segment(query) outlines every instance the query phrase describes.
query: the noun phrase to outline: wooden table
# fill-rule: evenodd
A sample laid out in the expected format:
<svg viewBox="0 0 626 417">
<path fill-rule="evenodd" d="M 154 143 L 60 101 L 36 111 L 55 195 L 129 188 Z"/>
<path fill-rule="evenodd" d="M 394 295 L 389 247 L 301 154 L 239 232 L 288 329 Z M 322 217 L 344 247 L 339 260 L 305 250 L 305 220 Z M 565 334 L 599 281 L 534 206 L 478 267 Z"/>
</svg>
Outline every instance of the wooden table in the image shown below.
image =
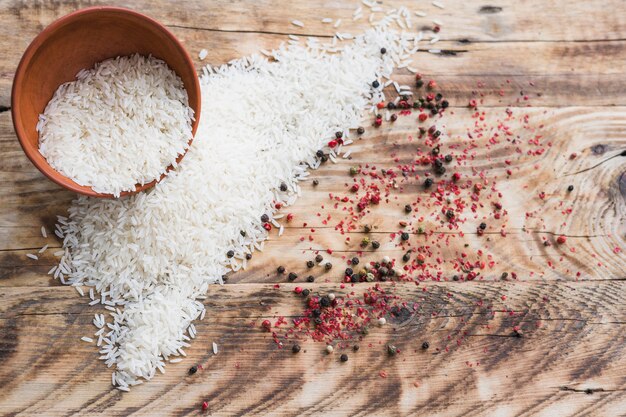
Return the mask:
<svg viewBox="0 0 626 417">
<path fill-rule="evenodd" d="M 354 160 L 326 166 L 314 174 L 321 186 L 303 186 L 304 195 L 290 211 L 298 218 L 279 240 L 273 233 L 263 254 L 254 258 L 248 271 L 232 275 L 227 285 L 210 288 L 207 319 L 197 324 L 199 335 L 183 363 L 168 366 L 167 373 L 125 394 L 110 386 L 110 375 L 93 347 L 78 339 L 91 332 L 94 311 L 75 291 L 50 279 L 46 273 L 55 262 L 50 250 L 37 262 L 24 256 L 47 243 L 58 248 L 55 237 L 41 238 L 41 224 L 53 231 L 56 214 L 62 214 L 74 196 L 44 178 L 27 160 L 16 141 L 9 108 L 12 76 L 22 52 L 33 37 L 53 20 L 80 7 L 103 3 L 96 1 L 4 1 L 0 8 L 0 224 L 0 415 L 178 415 L 531 416 L 626 416 L 626 264 L 625 247 L 626 181 L 626 116 L 626 18 L 623 1 L 442 1 L 447 7 L 440 11 L 428 2 L 390 1 L 385 7 L 405 5 L 411 10 L 419 9 L 438 19 L 444 22 L 439 48 L 448 52 L 439 56 L 419 52 L 415 64 L 428 78 L 436 79 L 457 113 L 447 119 L 448 131 L 462 131 L 471 121 L 469 112 L 463 109 L 479 81 L 493 91 L 504 85 L 506 98 L 522 91 L 532 95 L 533 108 L 526 110 L 544 122 L 553 145 L 534 166 L 511 164 L 519 173 L 503 191 L 510 212 L 507 237 L 486 239 L 468 231 L 465 244 L 493 254 L 500 264 L 478 281 L 428 283 L 428 293 L 413 284 L 397 284 L 396 292 L 425 306 L 420 315 L 370 332 L 360 351 L 343 364 L 333 355 L 322 355 L 323 345 L 306 341 L 299 356 L 277 348 L 269 335 L 250 325 L 268 317 L 295 315 L 301 307 L 291 284 L 272 285 L 279 280 L 273 271 L 279 263 L 301 270 L 309 250 L 332 248 L 337 264 L 358 245 L 347 245 L 331 226 L 323 227 L 314 211 L 334 192 L 343 191 L 346 169 L 357 162 L 392 164 L 383 147 L 414 129 L 414 122 L 402 121 L 353 146 Z M 356 3 L 339 1 L 190 1 L 180 2 L 136 0 L 105 3 L 135 8 L 165 23 L 183 42 L 201 68 L 196 54 L 203 47 L 210 52 L 205 62 L 216 64 L 281 44 L 290 33 L 330 38 L 334 29 L 319 20 L 325 16 L 343 19 L 342 31 L 357 33 L 368 25 L 351 19 Z M 375 222 L 381 239 L 397 226 L 397 210 L 381 209 Z M 575 186 L 569 198 L 574 211 L 566 220 L 554 206 L 569 183 Z M 568 236 L 568 250 L 542 246 L 542 238 L 554 239 L 554 233 Z M 330 274 L 309 287 L 339 292 L 336 275 Z M 317 228 L 315 243 L 300 242 L 303 221 Z M 539 228 L 523 215 L 527 210 L 543 210 L 544 228 Z M 514 269 L 520 274 L 517 281 L 499 280 L 500 271 Z M 516 314 L 488 314 L 481 300 Z M 488 96 L 483 107 L 495 109 L 506 104 L 496 96 Z M 391 342 L 404 352 L 389 359 L 383 346 Z M 192 363 L 204 363 L 205 370 L 189 377 L 186 371 Z M 389 244 L 378 252 L 398 258 L 401 254 Z M 433 346 L 425 352 L 418 349 L 424 339 Z M 219 344 L 220 353 L 213 358 L 211 342 Z M 304 29 L 291 25 L 293 18 L 305 22 Z M 451 337 L 452 349 L 437 351 Z M 203 413 L 199 407 L 206 399 L 210 409 Z M 518 338 L 511 330 L 516 325 L 522 329 Z M 360 233 L 354 232 L 351 242 L 360 242 Z M 484 164 L 492 163 L 483 152 Z"/>
</svg>

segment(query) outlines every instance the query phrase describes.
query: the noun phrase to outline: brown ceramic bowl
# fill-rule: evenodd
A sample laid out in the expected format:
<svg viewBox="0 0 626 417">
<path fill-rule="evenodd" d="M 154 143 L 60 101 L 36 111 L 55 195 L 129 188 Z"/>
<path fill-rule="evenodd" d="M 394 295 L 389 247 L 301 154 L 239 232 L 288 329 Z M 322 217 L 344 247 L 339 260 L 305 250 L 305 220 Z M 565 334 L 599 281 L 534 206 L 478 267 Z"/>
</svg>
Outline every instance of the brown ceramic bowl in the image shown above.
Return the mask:
<svg viewBox="0 0 626 417">
<path fill-rule="evenodd" d="M 195 120 L 191 129 L 195 136 L 201 111 L 201 96 L 198 78 L 191 58 L 176 37 L 157 21 L 132 10 L 113 7 L 93 7 L 77 11 L 63 17 L 46 27 L 30 44 L 19 63 L 13 82 L 11 110 L 16 134 L 26 155 L 41 172 L 59 185 L 81 194 L 96 197 L 112 197 L 112 195 L 94 192 L 90 187 L 81 186 L 52 168 L 38 151 L 38 133 L 36 129 L 38 118 L 58 87 L 65 82 L 72 81 L 81 69 L 89 69 L 96 63 L 109 58 L 137 53 L 144 55 L 150 54 L 165 61 L 181 78 L 187 91 L 190 106 L 195 112 Z M 136 193 L 154 186 L 158 180 L 148 184 L 138 185 L 134 191 L 121 193 L 122 196 Z M 179 155 L 177 162 L 181 161 L 184 155 Z"/>
</svg>

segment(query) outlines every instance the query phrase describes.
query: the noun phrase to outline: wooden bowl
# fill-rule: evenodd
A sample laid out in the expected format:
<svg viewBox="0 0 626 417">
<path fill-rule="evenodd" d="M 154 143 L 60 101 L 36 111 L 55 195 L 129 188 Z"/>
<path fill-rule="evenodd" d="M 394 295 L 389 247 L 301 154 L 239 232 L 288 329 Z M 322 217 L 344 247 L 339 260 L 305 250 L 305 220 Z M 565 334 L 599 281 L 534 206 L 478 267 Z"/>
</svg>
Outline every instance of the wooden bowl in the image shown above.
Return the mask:
<svg viewBox="0 0 626 417">
<path fill-rule="evenodd" d="M 189 105 L 195 113 L 192 131 L 195 136 L 201 112 L 201 96 L 199 82 L 192 60 L 180 42 L 160 23 L 135 11 L 114 7 L 93 7 L 77 11 L 63 17 L 46 27 L 29 45 L 20 62 L 15 75 L 12 90 L 11 111 L 16 134 L 25 153 L 35 166 L 51 180 L 68 189 L 87 196 L 112 198 L 110 194 L 97 193 L 89 187 L 80 185 L 53 169 L 40 153 L 38 147 L 38 133 L 36 129 L 38 118 L 58 87 L 63 83 L 74 80 L 79 70 L 92 68 L 94 64 L 109 58 L 134 54 L 151 55 L 165 61 L 182 80 L 188 95 Z M 133 194 L 152 187 L 166 175 L 146 185 L 138 185 L 134 191 L 122 192 L 122 196 Z M 178 156 L 177 163 L 182 160 L 184 154 Z"/>
</svg>

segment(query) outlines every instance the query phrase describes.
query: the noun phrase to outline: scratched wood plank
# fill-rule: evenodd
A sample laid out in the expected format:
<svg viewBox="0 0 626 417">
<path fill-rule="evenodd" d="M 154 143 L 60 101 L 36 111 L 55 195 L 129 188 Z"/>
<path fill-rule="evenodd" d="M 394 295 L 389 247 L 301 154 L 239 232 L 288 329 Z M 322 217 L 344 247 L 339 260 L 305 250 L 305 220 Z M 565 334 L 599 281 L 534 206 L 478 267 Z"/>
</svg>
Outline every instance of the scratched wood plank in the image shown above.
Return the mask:
<svg viewBox="0 0 626 417">
<path fill-rule="evenodd" d="M 197 324 L 199 335 L 183 363 L 168 365 L 166 373 L 124 395 L 110 386 L 110 376 L 94 348 L 78 338 L 93 333 L 93 309 L 86 306 L 74 290 L 66 287 L 4 289 L 0 294 L 0 379 L 4 388 L 0 393 L 0 413 L 4 415 L 128 415 L 200 415 L 200 405 L 205 399 L 210 405 L 208 415 L 354 415 L 358 416 L 419 415 L 620 415 L 626 405 L 626 313 L 619 303 L 626 295 L 623 281 L 558 283 L 453 283 L 428 285 L 428 292 L 412 284 L 397 284 L 393 293 L 420 305 L 415 316 L 393 319 L 383 328 L 374 327 L 360 343 L 361 349 L 355 353 L 348 346 L 330 355 L 323 354 L 324 344 L 301 341 L 303 352 L 292 355 L 289 342 L 282 351 L 258 325 L 265 318 L 298 316 L 303 301 L 292 292 L 294 285 L 239 284 L 210 287 L 207 319 Z M 332 284 L 313 284 L 310 288 L 323 294 L 333 290 L 340 297 L 344 292 Z M 191 377 L 185 374 L 188 368 L 199 362 L 206 369 Z M 384 350 L 389 342 L 401 350 L 401 354 L 390 358 Z M 211 342 L 217 342 L 220 351 L 216 357 L 211 354 Z M 350 357 L 344 364 L 337 357 L 345 351 Z M 515 337 L 512 326 L 520 326 L 522 337 Z M 424 340 L 432 345 L 425 351 L 420 348 Z M 344 291 L 359 291 L 363 283 Z"/>
<path fill-rule="evenodd" d="M 427 75 L 438 77 L 446 96 L 465 99 L 479 80 L 494 90 L 540 92 L 537 105 L 558 106 L 567 101 L 571 105 L 626 105 L 624 88 L 626 43 L 623 36 L 626 18 L 612 11 L 622 5 L 616 0 L 595 8 L 586 3 L 576 2 L 565 7 L 534 1 L 519 5 L 514 2 L 500 2 L 496 5 L 465 4 L 441 10 L 427 3 L 432 13 L 438 13 L 450 21 L 439 35 L 443 41 L 434 46 L 454 55 L 435 56 L 424 51 L 417 54 L 414 65 Z M 307 25 L 302 31 L 290 23 L 294 16 L 307 15 L 318 16 L 319 10 L 327 10 L 335 17 L 346 15 L 340 30 L 356 32 L 370 27 L 366 21 L 352 22 L 353 3 L 344 2 L 292 2 L 293 8 L 273 7 L 269 1 L 251 4 L 242 1 L 211 3 L 211 8 L 201 1 L 188 1 L 184 10 L 174 10 L 165 3 L 152 3 L 114 1 L 105 3 L 137 8 L 168 24 L 195 58 L 202 47 L 210 51 L 205 63 L 222 64 L 234 58 L 256 52 L 261 48 L 270 49 L 287 40 L 290 33 L 304 33 L 319 36 L 331 36 L 336 29 L 323 24 L 316 18 L 309 21 L 301 17 Z M 23 51 L 38 32 L 55 19 L 77 8 L 101 3 L 80 1 L 70 3 L 46 1 L 38 2 L 6 1 L 7 7 L 0 9 L 0 36 L 5 46 L 0 64 L 0 105 L 9 106 L 12 76 Z M 559 24 L 554 24 L 549 10 L 559 10 Z M 411 2 L 391 2 L 389 7 L 407 5 Z M 539 88 L 531 88 L 527 83 L 533 80 Z M 544 13 L 535 12 L 538 6 Z M 489 104 L 498 105 L 498 99 Z M 196 57 L 198 68 L 202 65 Z"/>
</svg>

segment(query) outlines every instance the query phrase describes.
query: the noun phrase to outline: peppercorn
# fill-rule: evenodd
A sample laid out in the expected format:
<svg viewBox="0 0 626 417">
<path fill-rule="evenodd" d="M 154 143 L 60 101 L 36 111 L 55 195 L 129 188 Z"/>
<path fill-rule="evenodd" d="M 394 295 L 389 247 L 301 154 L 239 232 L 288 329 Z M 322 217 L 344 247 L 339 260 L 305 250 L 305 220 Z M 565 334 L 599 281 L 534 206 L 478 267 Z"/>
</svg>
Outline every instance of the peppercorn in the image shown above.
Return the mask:
<svg viewBox="0 0 626 417">
<path fill-rule="evenodd" d="M 450 219 L 454 218 L 455 215 L 453 210 L 450 209 L 446 211 L 446 216 L 449 220 Z"/>
<path fill-rule="evenodd" d="M 352 265 L 358 265 L 359 263 L 359 259 L 357 257 L 353 257 L 350 262 L 351 262 Z"/>
<path fill-rule="evenodd" d="M 380 243 L 377 241 L 372 241 L 372 245 L 373 249 L 378 249 L 380 247 Z"/>
<path fill-rule="evenodd" d="M 401 235 L 401 239 L 404 241 L 408 240 L 409 238 L 409 234 L 407 232 L 403 232 Z"/>
<path fill-rule="evenodd" d="M 313 317 L 317 317 L 321 316 L 321 310 L 319 309 L 313 309 L 311 312 L 311 313 Z"/>
<path fill-rule="evenodd" d="M 316 155 L 318 158 L 322 158 L 324 156 L 324 152 L 322 150 L 318 150 L 316 153 Z"/>
<path fill-rule="evenodd" d="M 424 84 L 425 83 L 421 80 L 417 80 L 416 83 L 416 87 L 418 88 L 422 88 Z"/>
<path fill-rule="evenodd" d="M 480 223 L 479 227 L 481 230 L 485 230 L 487 227 L 486 223 L 482 222 L 483 223 Z"/>
<path fill-rule="evenodd" d="M 402 258 L 403 262 L 407 263 L 410 259 L 410 252 L 408 252 L 404 254 Z"/>
<path fill-rule="evenodd" d="M 388 268 L 384 267 L 381 267 L 379 270 L 379 274 L 383 277 L 387 276 L 389 272 Z"/>
<path fill-rule="evenodd" d="M 331 305 L 331 301 L 329 297 L 328 296 L 324 296 L 320 298 L 320 305 L 323 307 L 328 307 Z"/>
<path fill-rule="evenodd" d="M 573 185 L 569 185 L 567 188 L 567 189 L 568 192 L 572 192 L 574 190 L 574 186 Z"/>
<path fill-rule="evenodd" d="M 354 273 L 353 269 L 349 267 L 345 269 L 345 275 L 348 276 L 352 276 Z"/>
<path fill-rule="evenodd" d="M 443 165 L 443 161 L 440 159 L 436 159 L 433 163 L 433 164 L 435 168 L 442 167 Z"/>
<path fill-rule="evenodd" d="M 280 185 L 280 189 L 282 192 L 286 192 L 288 188 L 286 184 L 283 181 Z"/>
<path fill-rule="evenodd" d="M 301 349 L 300 345 L 296 344 L 295 343 L 292 347 L 292 351 L 294 354 L 299 353 Z"/>
<path fill-rule="evenodd" d="M 443 166 L 438 166 L 440 167 L 435 167 L 435 169 L 434 171 L 436 175 L 442 175 L 446 172 L 446 168 Z"/>
<path fill-rule="evenodd" d="M 447 100 L 443 100 L 441 103 L 441 107 L 444 109 L 449 107 L 449 102 Z"/>
<path fill-rule="evenodd" d="M 444 159 L 446 163 L 450 163 L 453 159 L 452 155 L 448 154 L 449 155 L 445 155 Z"/>
<path fill-rule="evenodd" d="M 280 266 L 277 268 L 277 272 L 280 274 L 281 274 L 285 272 L 285 268 L 284 266 Z"/>
<path fill-rule="evenodd" d="M 369 233 L 371 230 L 371 226 L 367 224 L 365 225 L 364 225 L 363 229 L 365 233 Z"/>
<path fill-rule="evenodd" d="M 332 268 L 332 264 L 329 262 L 327 262 L 324 266 L 326 271 L 330 270 Z"/>
<path fill-rule="evenodd" d="M 321 318 L 319 317 L 318 317 L 314 319 L 314 324 L 319 325 L 321 325 L 323 322 Z"/>
<path fill-rule="evenodd" d="M 422 344 L 422 349 L 426 350 L 427 349 L 429 348 L 429 342 L 425 341 Z"/>
<path fill-rule="evenodd" d="M 328 161 L 328 156 L 324 154 L 323 156 L 322 154 L 321 161 L 323 163 L 324 163 Z"/>
<path fill-rule="evenodd" d="M 229 250 L 226 255 L 227 255 L 228 258 L 232 258 L 234 256 L 234 252 L 233 250 Z"/>
<path fill-rule="evenodd" d="M 441 135 L 441 131 L 437 130 L 433 133 L 433 137 L 435 138 L 437 138 Z"/>
<path fill-rule="evenodd" d="M 260 219 L 261 219 L 261 222 L 266 223 L 269 221 L 269 216 L 267 214 L 263 214 Z"/>
<path fill-rule="evenodd" d="M 244 231 L 240 231 L 240 234 L 242 237 L 246 237 L 246 232 Z"/>
<path fill-rule="evenodd" d="M 350 175 L 353 176 L 357 175 L 358 171 L 359 170 L 355 167 L 350 167 L 349 172 Z"/>
<path fill-rule="evenodd" d="M 250 253 L 248 253 L 245 255 L 245 259 L 248 260 L 252 259 L 252 254 Z"/>
<path fill-rule="evenodd" d="M 375 81 L 373 81 L 372 86 L 373 88 L 377 88 L 381 85 L 380 84 L 376 79 Z"/>
<path fill-rule="evenodd" d="M 406 206 L 405 204 L 404 210 L 406 213 L 410 213 L 412 210 L 412 209 L 411 205 L 407 204 Z"/>
<path fill-rule="evenodd" d="M 196 373 L 198 369 L 199 368 L 195 365 L 190 368 L 189 369 L 188 371 L 189 375 L 192 375 Z"/>
<path fill-rule="evenodd" d="M 306 262 L 306 266 L 309 268 L 313 268 L 314 264 L 314 262 L 310 260 Z"/>
<path fill-rule="evenodd" d="M 500 278 L 503 280 L 507 279 L 508 275 L 508 273 L 506 272 L 504 272 L 502 273 Z"/>
<path fill-rule="evenodd" d="M 375 269 L 379 269 L 381 267 L 381 263 L 377 262 L 375 262 L 374 267 Z"/>
<path fill-rule="evenodd" d="M 357 129 L 357 133 L 360 135 L 362 135 L 365 131 L 366 130 L 362 127 L 358 127 Z"/>
<path fill-rule="evenodd" d="M 392 356 L 396 355 L 397 351 L 397 348 L 393 345 L 389 344 L 388 346 L 387 344 L 387 351 L 390 356 Z"/>
<path fill-rule="evenodd" d="M 396 104 L 394 102 L 390 101 L 389 103 L 388 101 L 387 107 L 389 110 L 393 110 L 396 109 Z"/>
<path fill-rule="evenodd" d="M 382 47 L 384 48 L 381 48 L 380 52 L 381 54 L 385 54 L 387 52 L 386 48 Z"/>
<path fill-rule="evenodd" d="M 355 344 L 353 347 L 353 351 L 355 351 L 355 352 L 359 350 L 359 348 L 360 348 L 358 344 Z"/>
<path fill-rule="evenodd" d="M 459 276 L 457 275 L 455 275 L 452 277 L 453 281 L 459 281 Z"/>
<path fill-rule="evenodd" d="M 351 276 L 350 279 L 351 282 L 354 283 L 358 282 L 360 277 L 359 276 L 358 274 L 355 274 Z"/>
<path fill-rule="evenodd" d="M 295 281 L 293 280 L 297 279 L 298 275 L 296 273 L 292 272 L 291 271 L 288 275 L 288 280 L 291 281 Z"/>
<path fill-rule="evenodd" d="M 323 256 L 319 254 L 315 256 L 315 262 L 319 263 L 322 262 L 323 258 Z"/>
<path fill-rule="evenodd" d="M 309 275 L 306 280 L 308 281 L 306 282 L 314 282 L 315 278 L 314 276 L 310 275 Z"/>
<path fill-rule="evenodd" d="M 326 348 L 326 352 L 329 354 L 333 352 L 334 350 L 333 346 L 331 345 L 327 345 Z"/>
<path fill-rule="evenodd" d="M 314 179 L 312 183 L 313 185 L 314 186 L 320 185 L 319 184 L 319 180 L 315 179 Z"/>
<path fill-rule="evenodd" d="M 308 297 L 310 293 L 310 290 L 309 289 L 305 289 L 302 291 L 302 295 L 305 297 Z"/>
<path fill-rule="evenodd" d="M 348 356 L 347 354 L 343 354 L 340 356 L 340 360 L 343 362 L 347 362 L 348 360 Z"/>
<path fill-rule="evenodd" d="M 398 117 L 397 114 L 393 114 L 390 116 L 390 120 L 393 122 L 396 121 Z"/>
<path fill-rule="evenodd" d="M 433 180 L 431 178 L 427 178 L 424 183 L 424 185 L 427 189 L 428 188 L 433 185 Z"/>
</svg>

